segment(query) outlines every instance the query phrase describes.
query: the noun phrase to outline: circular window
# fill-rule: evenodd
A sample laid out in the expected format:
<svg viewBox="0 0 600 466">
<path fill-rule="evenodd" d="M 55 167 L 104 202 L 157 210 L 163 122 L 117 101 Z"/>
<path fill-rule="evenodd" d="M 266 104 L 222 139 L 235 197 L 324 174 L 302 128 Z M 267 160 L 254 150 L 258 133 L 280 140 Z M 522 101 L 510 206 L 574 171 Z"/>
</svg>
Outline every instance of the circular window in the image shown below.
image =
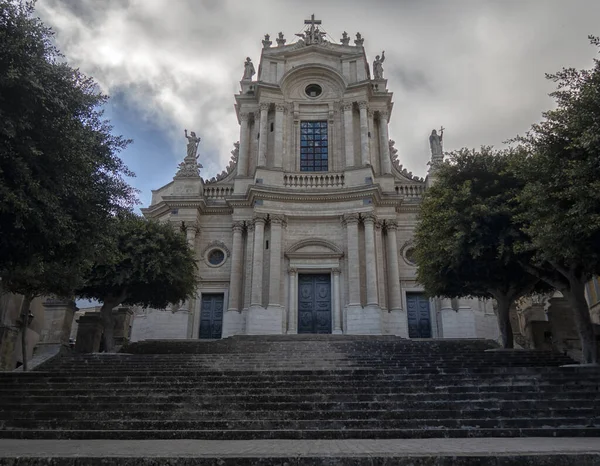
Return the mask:
<svg viewBox="0 0 600 466">
<path fill-rule="evenodd" d="M 209 264 L 212 266 L 218 266 L 224 263 L 225 259 L 225 252 L 220 249 L 214 249 L 210 251 L 209 251 L 207 255 L 207 259 Z"/>
<path fill-rule="evenodd" d="M 407 262 L 411 264 L 412 265 L 416 265 L 415 256 L 415 250 L 412 246 L 405 251 L 405 252 L 404 256 Z"/>
<path fill-rule="evenodd" d="M 315 98 L 316 97 L 320 96 L 322 92 L 322 89 L 320 85 L 316 84 L 310 84 L 305 88 L 305 92 L 307 96 Z"/>
</svg>

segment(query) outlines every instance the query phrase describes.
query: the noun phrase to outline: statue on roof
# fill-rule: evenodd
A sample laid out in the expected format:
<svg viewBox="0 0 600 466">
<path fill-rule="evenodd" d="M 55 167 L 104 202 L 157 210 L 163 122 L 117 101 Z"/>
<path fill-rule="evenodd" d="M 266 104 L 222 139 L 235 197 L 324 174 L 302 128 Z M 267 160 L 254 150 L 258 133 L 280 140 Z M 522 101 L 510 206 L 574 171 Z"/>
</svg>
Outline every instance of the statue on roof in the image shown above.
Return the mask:
<svg viewBox="0 0 600 466">
<path fill-rule="evenodd" d="M 315 15 L 313 14 L 310 19 L 304 21 L 305 25 L 309 25 L 304 32 L 295 34 L 297 36 L 301 39 L 296 43 L 299 45 L 322 45 L 327 42 L 325 38 L 326 33 L 318 28 L 320 27 L 316 25 L 320 25 L 323 21 L 315 19 Z"/>
<path fill-rule="evenodd" d="M 432 159 L 438 159 L 443 156 L 443 148 L 442 144 L 444 127 L 441 127 L 439 136 L 437 132 L 434 128 L 429 138 L 432 157 Z"/>
<path fill-rule="evenodd" d="M 383 68 L 382 63 L 384 62 L 385 58 L 385 53 L 383 50 L 381 56 L 377 55 L 373 63 L 373 73 L 374 79 L 383 79 Z"/>
<path fill-rule="evenodd" d="M 255 73 L 255 69 L 250 57 L 247 57 L 245 62 L 244 65 L 244 73 L 242 79 L 242 80 L 247 81 L 251 81 L 252 77 Z"/>
<path fill-rule="evenodd" d="M 198 177 L 199 175 L 200 168 L 203 168 L 201 164 L 197 162 L 198 157 L 197 152 L 198 146 L 201 138 L 196 136 L 195 132 L 192 131 L 189 136 L 186 128 L 183 133 L 188 141 L 187 146 L 187 154 L 183 161 L 178 166 L 178 171 L 175 177 Z"/>
</svg>

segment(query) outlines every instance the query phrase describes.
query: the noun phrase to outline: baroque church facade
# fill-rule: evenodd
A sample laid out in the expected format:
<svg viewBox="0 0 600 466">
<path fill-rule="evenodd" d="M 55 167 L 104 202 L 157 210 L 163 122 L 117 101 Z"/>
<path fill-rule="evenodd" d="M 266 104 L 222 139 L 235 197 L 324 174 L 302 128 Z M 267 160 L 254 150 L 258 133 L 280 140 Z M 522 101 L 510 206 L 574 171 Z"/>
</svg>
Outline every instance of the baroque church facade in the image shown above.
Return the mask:
<svg viewBox="0 0 600 466">
<path fill-rule="evenodd" d="M 427 179 L 415 177 L 400 165 L 387 129 L 394 103 L 383 72 L 384 53 L 376 57 L 371 71 L 360 33 L 353 40 L 344 32 L 339 42 L 330 41 L 313 15 L 297 41 L 289 44 L 280 32 L 274 43 L 266 34 L 257 72 L 250 58 L 245 61 L 241 90 L 235 97 L 235 108 L 241 132 L 228 168 L 215 179 L 202 180 L 196 154 L 199 138 L 186 132 L 188 152 L 172 182 L 153 192 L 151 206 L 142 210 L 146 217 L 171 223 L 182 230 L 197 256 L 199 265 L 197 297 L 169 311 L 145 310 L 136 313 L 132 328 L 132 341 L 153 338 L 222 338 L 237 334 L 290 334 L 313 333 L 352 334 L 388 334 L 411 338 L 497 338 L 498 330 L 491 302 L 476 299 L 452 300 L 427 298 L 415 278 L 416 269 L 412 256 L 412 239 L 422 195 L 432 181 L 431 169 Z M 442 158 L 440 135 L 431 135 L 432 167 Z"/>
</svg>

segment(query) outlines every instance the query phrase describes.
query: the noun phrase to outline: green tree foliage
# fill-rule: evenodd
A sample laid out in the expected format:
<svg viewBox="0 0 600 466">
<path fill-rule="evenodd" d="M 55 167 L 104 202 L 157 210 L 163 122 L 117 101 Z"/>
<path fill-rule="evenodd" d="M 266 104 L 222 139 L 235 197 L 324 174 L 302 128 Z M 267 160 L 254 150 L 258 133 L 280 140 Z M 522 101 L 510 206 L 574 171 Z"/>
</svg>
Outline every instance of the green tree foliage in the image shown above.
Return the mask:
<svg viewBox="0 0 600 466">
<path fill-rule="evenodd" d="M 426 292 L 431 296 L 495 298 L 498 304 L 497 315 L 504 348 L 513 347 L 513 336 L 509 318 L 510 305 L 518 298 L 533 291 L 539 284 L 540 280 L 523 269 L 519 260 L 527 260 L 527 253 L 516 255 L 512 246 L 524 236 L 513 220 L 513 198 L 523 189 L 523 182 L 511 170 L 512 164 L 526 156 L 520 150 L 498 152 L 484 146 L 480 151 L 463 149 L 449 154 L 448 160 L 436 169 L 433 186 L 426 192 L 421 206 L 420 217 L 415 236 L 418 281 L 423 285 Z"/>
<path fill-rule="evenodd" d="M 77 291 L 77 295 L 83 298 L 96 299 L 103 303 L 101 310 L 104 327 L 104 343 L 106 352 L 114 348 L 113 334 L 114 323 L 112 309 L 122 304 L 159 308 L 164 308 L 170 303 L 176 303 L 194 296 L 196 284 L 196 264 L 193 252 L 180 232 L 175 232 L 171 225 L 146 220 L 133 214 L 117 216 L 112 223 L 112 233 L 106 240 L 102 254 L 85 278 L 85 284 Z"/>
<path fill-rule="evenodd" d="M 592 68 L 587 70 L 564 69 L 555 74 L 551 74 L 546 77 L 557 83 L 557 90 L 551 94 L 556 100 L 557 108 L 545 113 L 543 122 L 533 125 L 527 136 L 516 139 L 533 155 L 520 165 L 520 174 L 526 185 L 519 197 L 521 211 L 520 218 L 526 225 L 525 230 L 530 240 L 523 243 L 521 249 L 535 253 L 534 262 L 529 270 L 561 291 L 573 308 L 576 324 L 582 343 L 585 362 L 597 362 L 597 348 L 584 291 L 585 284 L 592 276 L 600 273 L 600 61 L 596 59 Z M 592 44 L 600 46 L 599 38 L 590 37 Z"/>
<path fill-rule="evenodd" d="M 105 234 L 108 220 L 118 212 L 129 209 L 135 201 L 135 192 L 123 178 L 132 175 L 117 155 L 129 142 L 111 133 L 111 126 L 102 116 L 101 108 L 107 97 L 98 92 L 94 81 L 66 64 L 58 51 L 52 44 L 53 33 L 34 16 L 34 3 L 21 0 L 0 0 L 0 281 L 3 291 L 25 294 L 27 303 L 35 296 L 43 294 L 70 295 L 82 271 L 87 267 L 100 237 Z M 29 306 L 23 306 L 25 317 Z"/>
</svg>

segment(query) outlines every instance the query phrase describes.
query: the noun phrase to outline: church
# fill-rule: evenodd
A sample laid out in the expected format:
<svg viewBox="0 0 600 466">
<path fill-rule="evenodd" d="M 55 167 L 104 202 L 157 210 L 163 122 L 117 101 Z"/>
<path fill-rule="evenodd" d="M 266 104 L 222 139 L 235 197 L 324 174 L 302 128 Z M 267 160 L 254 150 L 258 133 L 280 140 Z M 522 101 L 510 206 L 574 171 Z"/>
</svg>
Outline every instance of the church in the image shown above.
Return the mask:
<svg viewBox="0 0 600 466">
<path fill-rule="evenodd" d="M 396 335 L 409 338 L 498 338 L 498 329 L 491 302 L 477 299 L 429 299 L 415 279 L 412 239 L 422 195 L 433 181 L 435 163 L 443 158 L 441 145 L 443 132 L 430 135 L 431 167 L 427 179 L 415 177 L 401 166 L 387 127 L 393 111 L 393 96 L 384 77 L 385 52 L 377 55 L 370 68 L 360 32 L 352 39 L 345 31 L 338 42 L 327 35 L 314 15 L 305 22 L 305 31 L 288 42 L 281 32 L 274 42 L 266 34 L 257 70 L 249 57 L 245 60 L 239 95 L 235 95 L 235 109 L 241 132 L 229 165 L 219 176 L 206 181 L 200 175 L 197 151 L 200 138 L 186 131 L 187 153 L 171 183 L 153 191 L 151 205 L 141 211 L 148 218 L 171 223 L 184 233 L 199 263 L 197 297 L 169 310 L 138 310 L 133 321 L 131 339 L 216 339 L 238 334 L 357 334 Z"/>
</svg>

